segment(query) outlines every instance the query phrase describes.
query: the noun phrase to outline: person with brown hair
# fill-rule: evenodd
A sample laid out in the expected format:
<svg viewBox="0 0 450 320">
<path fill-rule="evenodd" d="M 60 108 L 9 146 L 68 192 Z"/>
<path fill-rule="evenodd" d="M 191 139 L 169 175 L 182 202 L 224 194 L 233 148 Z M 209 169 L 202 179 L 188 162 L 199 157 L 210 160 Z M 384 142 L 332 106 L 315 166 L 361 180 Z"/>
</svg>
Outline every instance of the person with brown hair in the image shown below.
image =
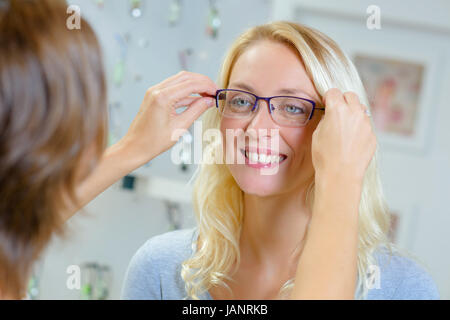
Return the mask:
<svg viewBox="0 0 450 320">
<path fill-rule="evenodd" d="M 87 22 L 81 18 L 81 29 L 70 30 L 66 27 L 67 7 L 66 1 L 52 0 L 12 0 L 0 2 L 0 10 L 0 298 L 23 299 L 32 265 L 49 241 L 53 233 L 62 234 L 64 221 L 114 182 L 167 149 L 176 142 L 170 138 L 174 128 L 187 128 L 214 100 L 207 97 L 188 97 L 195 92 L 214 94 L 217 89 L 213 81 L 202 75 L 182 72 L 149 89 L 146 94 L 140 110 L 128 133 L 121 141 L 104 152 L 107 128 L 106 87 L 100 47 L 94 32 Z M 175 102 L 190 106 L 187 111 L 177 115 L 168 107 Z"/>
</svg>

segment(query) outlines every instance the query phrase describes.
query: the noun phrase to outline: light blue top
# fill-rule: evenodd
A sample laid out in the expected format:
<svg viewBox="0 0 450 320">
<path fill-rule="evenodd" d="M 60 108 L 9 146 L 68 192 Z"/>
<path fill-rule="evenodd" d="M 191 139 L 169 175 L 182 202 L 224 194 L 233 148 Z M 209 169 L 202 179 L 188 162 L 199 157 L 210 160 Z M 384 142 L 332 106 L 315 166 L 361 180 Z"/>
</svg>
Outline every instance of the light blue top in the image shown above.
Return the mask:
<svg viewBox="0 0 450 320">
<path fill-rule="evenodd" d="M 164 234 L 153 237 L 140 247 L 131 260 L 125 278 L 122 294 L 122 299 L 160 299 L 179 300 L 187 298 L 184 283 L 181 277 L 181 264 L 193 254 L 195 249 L 192 244 L 198 237 L 197 228 L 193 228 L 168 232 Z M 367 300 L 411 299 L 415 300 L 422 299 L 439 299 L 439 292 L 431 276 L 417 263 L 409 258 L 397 255 L 393 256 L 388 260 L 388 254 L 376 254 L 380 273 L 378 285 L 374 283 L 368 293 Z M 210 293 L 206 292 L 198 297 L 205 300 L 212 300 Z"/>
</svg>

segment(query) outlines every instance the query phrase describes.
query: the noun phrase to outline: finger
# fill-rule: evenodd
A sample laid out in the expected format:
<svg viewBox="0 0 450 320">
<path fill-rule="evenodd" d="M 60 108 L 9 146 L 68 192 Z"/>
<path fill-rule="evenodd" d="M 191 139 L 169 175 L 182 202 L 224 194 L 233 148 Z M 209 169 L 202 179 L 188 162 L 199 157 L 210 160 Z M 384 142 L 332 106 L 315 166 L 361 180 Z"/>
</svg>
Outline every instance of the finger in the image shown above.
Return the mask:
<svg viewBox="0 0 450 320">
<path fill-rule="evenodd" d="M 207 97 L 204 97 L 195 102 L 185 110 L 185 111 L 178 115 L 179 123 L 183 128 L 189 128 L 196 119 L 204 112 L 209 108 L 215 105 L 215 99 Z"/>
<path fill-rule="evenodd" d="M 320 120 L 313 133 L 313 137 L 315 137 L 319 134 L 320 131 L 322 126 L 323 126 L 324 120 L 322 115 L 322 118 Z M 316 139 L 318 138 L 314 138 Z"/>
<path fill-rule="evenodd" d="M 349 91 L 350 92 L 346 92 L 343 94 L 344 98 L 348 105 L 356 106 L 360 104 L 359 98 L 356 94 L 356 93 Z"/>
<path fill-rule="evenodd" d="M 346 102 L 341 91 L 340 90 L 336 88 L 332 88 L 327 91 L 324 98 L 324 103 L 326 107 L 326 108 L 330 108 L 330 109 L 338 107 L 338 106 L 346 104 Z"/>
<path fill-rule="evenodd" d="M 174 106 L 174 108 L 178 108 L 184 106 L 188 106 L 192 104 L 194 102 L 202 98 L 200 97 L 187 97 L 177 102 Z"/>
<path fill-rule="evenodd" d="M 187 72 L 183 70 L 174 75 L 173 75 L 166 79 L 156 85 L 155 84 L 155 88 L 162 89 L 166 87 L 183 81 L 187 79 L 189 76 Z"/>
<path fill-rule="evenodd" d="M 211 83 L 211 84 L 215 86 L 215 83 L 208 77 L 202 74 L 185 71 L 183 71 L 185 70 L 181 71 L 177 74 L 165 80 L 158 85 L 160 90 L 161 89 L 166 88 L 170 86 L 172 86 L 185 81 L 189 79 L 194 79 L 207 81 Z"/>
<path fill-rule="evenodd" d="M 214 96 L 217 89 L 215 85 L 210 83 L 210 81 L 190 79 L 177 84 L 161 90 L 162 96 L 166 98 L 171 106 L 186 98 L 190 95 L 195 94 L 205 94 L 209 95 Z"/>
<path fill-rule="evenodd" d="M 216 94 L 212 95 L 208 93 L 199 93 L 197 94 L 196 94 L 193 96 L 199 98 L 204 97 L 208 97 L 216 99 L 214 98 L 216 98 Z"/>
</svg>

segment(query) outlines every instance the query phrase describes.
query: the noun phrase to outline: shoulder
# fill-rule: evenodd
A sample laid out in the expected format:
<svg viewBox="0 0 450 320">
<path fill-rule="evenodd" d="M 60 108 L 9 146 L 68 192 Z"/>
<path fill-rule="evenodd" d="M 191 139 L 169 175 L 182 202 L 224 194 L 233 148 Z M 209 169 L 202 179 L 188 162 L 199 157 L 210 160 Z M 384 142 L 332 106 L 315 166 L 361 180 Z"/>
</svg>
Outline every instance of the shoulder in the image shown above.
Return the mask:
<svg viewBox="0 0 450 320">
<path fill-rule="evenodd" d="M 172 231 L 152 237 L 148 240 L 139 248 L 130 261 L 125 278 L 124 285 L 122 291 L 122 298 L 127 299 L 163 299 L 167 298 L 180 299 L 181 292 L 184 288 L 180 273 L 182 262 L 190 257 L 192 253 L 192 243 L 196 228 Z"/>
<path fill-rule="evenodd" d="M 426 271 L 425 266 L 421 265 L 415 258 L 409 257 L 405 254 L 395 252 L 392 255 L 386 251 L 378 250 L 374 256 L 375 256 L 380 273 L 380 278 L 379 285 L 370 290 L 368 297 L 370 299 L 386 299 L 401 300 L 405 299 L 418 300 L 425 300 L 440 299 L 437 287 L 430 274 Z"/>
<path fill-rule="evenodd" d="M 137 252 L 137 254 L 139 253 L 157 260 L 168 258 L 173 258 L 174 256 L 178 256 L 186 254 L 190 254 L 192 249 L 192 241 L 194 236 L 195 228 L 185 229 L 172 231 L 152 237 L 145 243 L 141 246 Z"/>
</svg>

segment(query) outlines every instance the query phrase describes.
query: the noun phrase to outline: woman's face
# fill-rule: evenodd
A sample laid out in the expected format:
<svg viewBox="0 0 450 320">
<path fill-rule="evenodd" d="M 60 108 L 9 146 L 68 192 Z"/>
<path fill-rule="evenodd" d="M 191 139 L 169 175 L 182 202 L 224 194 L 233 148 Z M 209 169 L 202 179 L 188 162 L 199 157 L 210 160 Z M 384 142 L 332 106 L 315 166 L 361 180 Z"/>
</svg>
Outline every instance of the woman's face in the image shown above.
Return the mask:
<svg viewBox="0 0 450 320">
<path fill-rule="evenodd" d="M 300 191 L 309 184 L 314 175 L 314 170 L 311 157 L 311 145 L 312 135 L 324 111 L 316 110 L 311 120 L 303 127 L 284 127 L 277 124 L 271 118 L 266 102 L 260 100 L 258 110 L 252 119 L 236 119 L 223 117 L 221 123 L 221 131 L 225 140 L 224 149 L 225 154 L 235 154 L 237 158 L 235 163 L 227 165 L 236 182 L 245 193 L 263 196 L 277 195 L 293 192 Z M 239 57 L 234 66 L 231 74 L 228 88 L 248 91 L 258 96 L 266 97 L 280 95 L 287 95 L 305 98 L 320 102 L 321 100 L 306 72 L 300 57 L 290 48 L 282 44 L 269 41 L 262 41 L 250 47 Z M 277 145 L 274 139 L 278 139 L 278 150 L 272 150 L 272 153 L 278 151 L 283 160 L 279 163 L 277 170 L 272 170 L 273 174 L 267 169 L 264 175 L 260 165 L 248 164 L 246 153 L 242 150 L 242 143 L 238 143 L 238 139 L 242 139 L 246 134 L 259 143 L 256 151 L 260 154 L 270 153 L 271 146 Z M 243 129 L 234 131 L 233 141 L 226 141 L 226 129 Z M 287 94 L 281 91 L 285 89 L 295 89 L 294 93 Z M 259 129 L 266 129 L 267 134 L 253 134 L 260 132 Z M 251 147 L 246 139 L 245 148 Z"/>
</svg>

